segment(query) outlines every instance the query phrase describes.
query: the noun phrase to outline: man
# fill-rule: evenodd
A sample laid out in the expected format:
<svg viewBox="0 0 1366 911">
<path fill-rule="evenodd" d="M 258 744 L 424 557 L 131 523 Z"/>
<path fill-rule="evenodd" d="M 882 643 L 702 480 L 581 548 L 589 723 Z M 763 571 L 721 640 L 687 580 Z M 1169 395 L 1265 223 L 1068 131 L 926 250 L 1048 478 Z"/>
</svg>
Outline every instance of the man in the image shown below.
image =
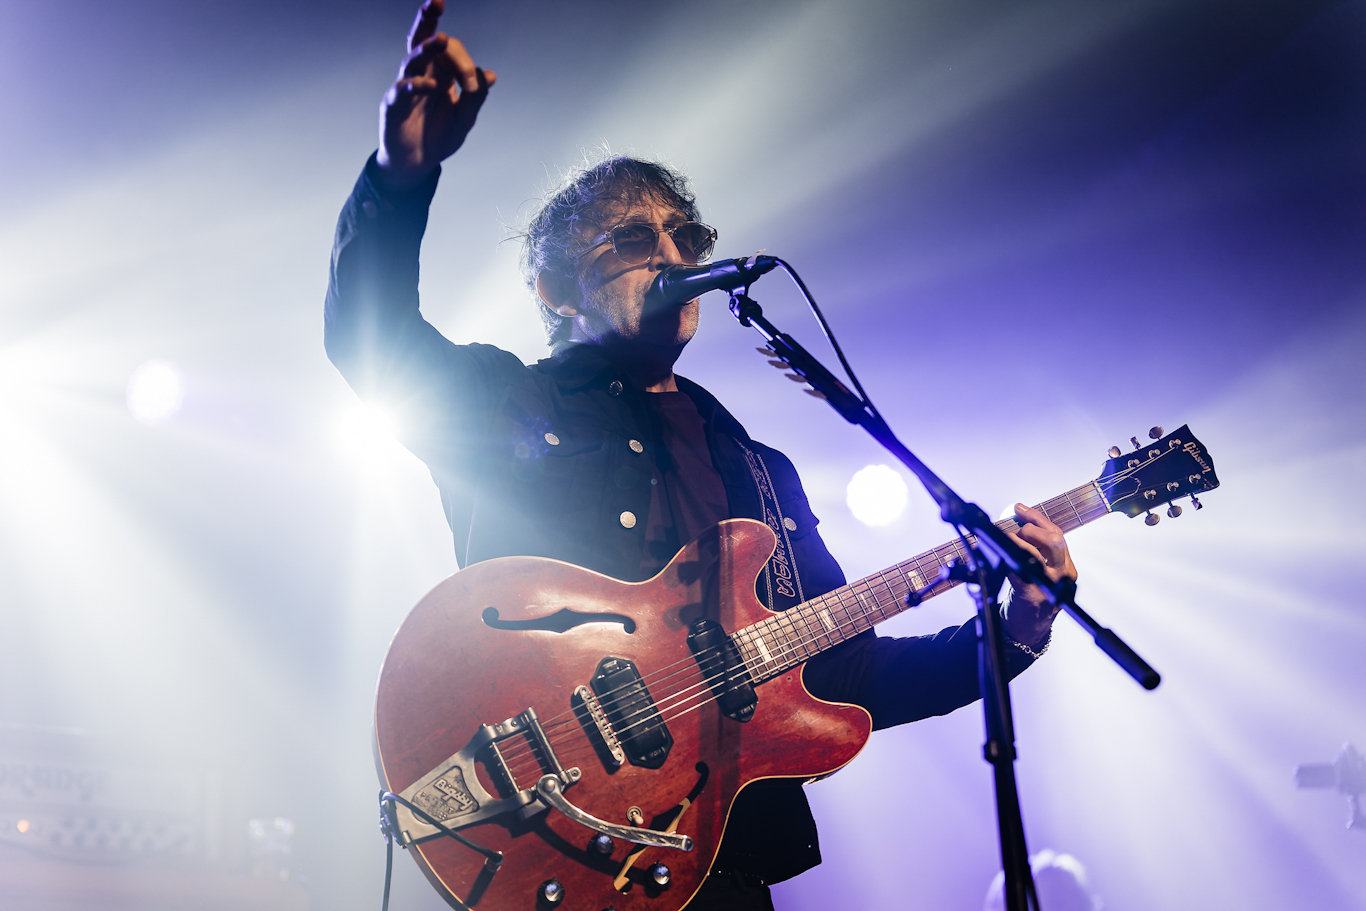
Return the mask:
<svg viewBox="0 0 1366 911">
<path fill-rule="evenodd" d="M 845 584 L 842 572 L 824 546 L 794 468 L 784 454 L 755 442 L 708 391 L 673 373 L 673 365 L 697 329 L 699 305 L 648 307 L 645 292 L 663 268 L 705 260 L 715 242 L 681 176 L 660 164 L 612 158 L 571 178 L 529 223 L 524 261 L 553 345 L 552 356 L 531 366 L 490 345 L 453 345 L 420 317 L 417 290 L 419 246 L 442 163 L 460 147 L 497 77 L 476 65 L 460 42 L 436 31 L 443 0 L 427 0 L 409 36 L 409 54 L 381 106 L 380 147 L 364 171 L 339 220 L 327 301 L 326 345 L 330 357 L 357 391 L 398 411 L 405 443 L 427 463 L 439 488 L 462 565 L 516 554 L 554 557 L 632 582 L 651 577 L 685 543 L 715 522 L 736 516 L 767 520 L 779 535 L 779 553 L 760 577 L 757 594 L 771 608 L 781 610 Z M 971 623 L 928 637 L 893 639 L 864 633 L 808 663 L 804 680 L 815 696 L 865 706 L 878 728 L 955 710 L 978 696 L 975 631 Z M 777 780 L 747 787 L 738 798 L 711 874 L 689 908 L 772 908 L 767 886 L 819 863 L 815 829 L 799 783 Z M 1035 590 L 1021 588 L 1005 613 L 1012 675 L 1024 669 L 1046 645 L 1055 612 Z M 1076 575 L 1060 530 L 1035 510 L 1017 504 L 1022 542 L 1045 562 L 1054 578 Z"/>
</svg>

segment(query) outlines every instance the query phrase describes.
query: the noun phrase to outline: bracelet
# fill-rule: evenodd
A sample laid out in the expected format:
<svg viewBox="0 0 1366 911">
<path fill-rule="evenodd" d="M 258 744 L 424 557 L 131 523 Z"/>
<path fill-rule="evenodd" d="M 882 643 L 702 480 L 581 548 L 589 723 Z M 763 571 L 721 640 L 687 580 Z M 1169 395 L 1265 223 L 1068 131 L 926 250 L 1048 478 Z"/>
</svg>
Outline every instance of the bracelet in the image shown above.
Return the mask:
<svg viewBox="0 0 1366 911">
<path fill-rule="evenodd" d="M 1014 646 L 1029 655 L 1031 659 L 1037 659 L 1041 658 L 1051 645 L 1052 629 L 1050 628 L 1043 644 L 1042 647 L 1036 650 L 1014 639 L 1003 627 L 1002 630 L 1006 642 Z"/>
</svg>

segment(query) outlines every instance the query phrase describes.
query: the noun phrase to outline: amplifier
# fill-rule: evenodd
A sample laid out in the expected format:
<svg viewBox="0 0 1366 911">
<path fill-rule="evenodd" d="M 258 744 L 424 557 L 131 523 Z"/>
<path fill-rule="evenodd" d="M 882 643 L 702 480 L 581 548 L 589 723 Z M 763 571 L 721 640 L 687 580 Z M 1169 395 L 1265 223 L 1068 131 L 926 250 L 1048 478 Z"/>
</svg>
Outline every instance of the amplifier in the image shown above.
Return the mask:
<svg viewBox="0 0 1366 911">
<path fill-rule="evenodd" d="M 236 786 L 204 758 L 148 751 L 74 731 L 0 725 L 0 906 L 45 911 L 307 911 L 307 892 L 277 864 L 253 877 L 247 853 L 248 826 Z"/>
</svg>

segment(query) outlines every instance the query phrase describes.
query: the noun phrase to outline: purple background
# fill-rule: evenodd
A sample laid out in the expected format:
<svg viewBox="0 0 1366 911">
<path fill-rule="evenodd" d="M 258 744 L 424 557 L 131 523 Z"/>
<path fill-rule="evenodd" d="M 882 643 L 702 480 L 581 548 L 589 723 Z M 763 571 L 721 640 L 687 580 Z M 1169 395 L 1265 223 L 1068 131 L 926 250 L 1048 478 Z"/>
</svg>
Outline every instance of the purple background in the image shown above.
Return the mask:
<svg viewBox="0 0 1366 911">
<path fill-rule="evenodd" d="M 664 158 L 690 172 L 723 257 L 764 249 L 794 262 L 823 306 L 869 391 L 904 440 L 964 494 L 996 514 L 1018 499 L 1034 503 L 1094 477 L 1108 445 L 1187 422 L 1214 453 L 1224 485 L 1199 512 L 1151 527 L 1113 516 L 1072 536 L 1084 604 L 1165 672 L 1161 689 L 1144 694 L 1064 618 L 1049 656 L 1015 685 L 1023 807 L 1032 846 L 1076 854 L 1111 911 L 1198 907 L 1354 909 L 1366 907 L 1366 838 L 1344 830 L 1341 798 L 1293 789 L 1292 767 L 1366 740 L 1362 580 L 1366 373 L 1366 4 L 1359 2 L 835 2 L 523 3 L 460 4 L 446 22 L 500 78 L 474 134 L 446 171 L 424 251 L 424 312 L 453 339 L 495 342 L 531 360 L 545 351 L 505 230 L 560 170 L 597 145 Z M 374 141 L 374 109 L 399 60 L 411 10 L 400 2 L 176 4 L 10 1 L 0 11 L 0 429 L 0 723 L 76 727 L 219 751 L 249 785 L 248 812 L 296 819 L 296 868 L 309 876 L 315 909 L 377 907 L 384 857 L 375 828 L 369 726 L 373 679 L 391 632 L 422 593 L 456 566 L 436 495 L 420 462 L 381 439 L 363 462 L 333 431 L 355 400 L 321 353 L 320 308 L 334 216 Z M 999 861 L 977 708 L 878 735 L 849 769 L 811 788 L 827 863 L 775 891 L 778 908 L 978 908 Z M 716 295 L 679 370 L 717 392 L 754 435 L 794 456 L 832 549 L 854 578 L 946 539 L 924 494 L 890 527 L 864 528 L 843 504 L 849 476 L 883 457 L 872 442 L 766 367 Z M 129 373 L 149 357 L 173 360 L 185 374 L 184 410 L 157 428 L 135 423 L 122 403 Z M 787 281 L 775 275 L 754 288 L 772 319 L 814 348 L 819 335 Z M 963 621 L 972 607 L 959 592 L 884 627 L 905 635 Z M 445 907 L 403 858 L 395 906 Z"/>
</svg>

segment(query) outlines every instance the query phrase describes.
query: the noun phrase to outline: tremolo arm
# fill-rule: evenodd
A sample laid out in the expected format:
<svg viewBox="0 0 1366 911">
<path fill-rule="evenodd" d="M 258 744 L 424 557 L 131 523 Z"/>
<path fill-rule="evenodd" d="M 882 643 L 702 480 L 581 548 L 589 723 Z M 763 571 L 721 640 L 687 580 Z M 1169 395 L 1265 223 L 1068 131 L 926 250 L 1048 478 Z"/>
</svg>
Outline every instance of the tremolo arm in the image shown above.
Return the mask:
<svg viewBox="0 0 1366 911">
<path fill-rule="evenodd" d="M 468 744 L 398 795 L 449 829 L 458 830 L 510 812 L 527 819 L 552 807 L 573 821 L 612 838 L 643 845 L 691 851 L 695 843 L 687 835 L 607 822 L 574 806 L 564 797 L 564 790 L 582 778 L 578 767 L 562 767 L 533 707 L 499 724 L 482 725 Z M 531 740 L 545 771 L 533 788 L 520 789 L 499 745 L 511 739 Z M 401 803 L 392 808 L 398 842 L 405 846 L 445 834 L 442 828 L 427 822 Z M 483 788 L 476 772 L 476 762 L 481 760 L 503 779 L 512 794 L 500 799 Z M 606 741 L 615 759 L 620 763 L 621 748 L 595 701 L 591 700 L 592 720 Z"/>
</svg>

